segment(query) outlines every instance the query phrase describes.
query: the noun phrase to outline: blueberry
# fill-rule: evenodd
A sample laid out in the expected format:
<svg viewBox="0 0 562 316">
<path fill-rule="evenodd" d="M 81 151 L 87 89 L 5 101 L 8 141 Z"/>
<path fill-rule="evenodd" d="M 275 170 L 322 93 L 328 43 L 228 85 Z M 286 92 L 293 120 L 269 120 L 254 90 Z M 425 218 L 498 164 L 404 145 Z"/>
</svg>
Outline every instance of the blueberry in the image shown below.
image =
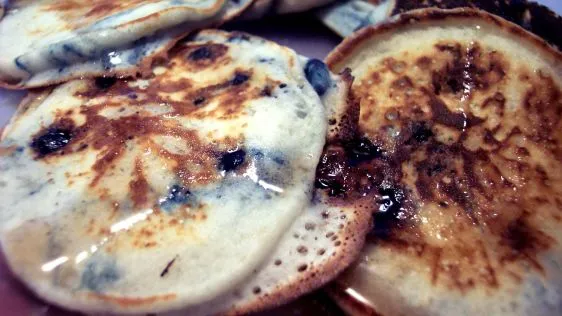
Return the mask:
<svg viewBox="0 0 562 316">
<path fill-rule="evenodd" d="M 250 37 L 247 35 L 242 33 L 238 33 L 234 32 L 228 39 L 228 42 L 237 42 L 250 41 Z"/>
<path fill-rule="evenodd" d="M 246 152 L 244 150 L 240 149 L 235 151 L 226 153 L 220 158 L 219 165 L 219 169 L 228 172 L 236 169 L 236 168 L 244 163 L 245 159 Z"/>
<path fill-rule="evenodd" d="M 167 201 L 180 204 L 186 203 L 189 199 L 190 194 L 192 193 L 186 188 L 182 187 L 178 185 L 173 185 L 169 190 L 167 198 Z"/>
<path fill-rule="evenodd" d="M 383 152 L 381 148 L 375 145 L 367 138 L 363 137 L 352 140 L 347 143 L 345 147 L 346 153 L 352 162 L 358 163 L 360 162 L 372 160 L 372 159 L 381 157 Z"/>
<path fill-rule="evenodd" d="M 121 278 L 121 274 L 118 270 L 114 262 L 109 260 L 102 260 L 98 259 L 98 260 L 88 262 L 85 267 L 83 273 L 81 277 L 81 282 L 82 286 L 95 292 L 99 292 L 104 290 L 108 286 L 116 282 Z"/>
<path fill-rule="evenodd" d="M 203 46 L 191 52 L 188 57 L 191 61 L 192 60 L 196 61 L 204 59 L 208 59 L 212 58 L 212 52 L 208 47 L 204 46 Z"/>
<path fill-rule="evenodd" d="M 249 76 L 245 74 L 241 73 L 236 73 L 235 76 L 231 82 L 231 84 L 235 86 L 240 85 L 247 81 L 249 78 Z"/>
<path fill-rule="evenodd" d="M 378 212 L 375 212 L 373 216 L 374 226 L 371 233 L 380 238 L 386 238 L 390 236 L 393 229 L 399 227 L 402 221 L 400 212 L 403 210 L 404 192 L 400 189 L 392 187 L 382 187 L 378 189 L 381 196 L 381 199 L 377 201 L 379 205 Z"/>
<path fill-rule="evenodd" d="M 116 82 L 116 78 L 114 77 L 99 77 L 95 79 L 95 85 L 100 89 L 104 90 L 109 88 L 115 84 Z"/>
<path fill-rule="evenodd" d="M 206 101 L 206 98 L 202 96 L 201 96 L 194 98 L 193 104 L 196 106 L 198 106 L 202 104 Z"/>
<path fill-rule="evenodd" d="M 47 155 L 51 153 L 55 152 L 66 146 L 71 141 L 72 135 L 70 131 L 68 130 L 53 128 L 51 128 L 41 135 L 35 138 L 32 142 L 30 146 L 41 156 Z"/>
<path fill-rule="evenodd" d="M 317 59 L 311 59 L 306 63 L 304 71 L 306 78 L 315 90 L 318 95 L 322 96 L 326 92 L 329 87 L 331 83 L 330 73 L 326 65 L 321 61 Z"/>
</svg>

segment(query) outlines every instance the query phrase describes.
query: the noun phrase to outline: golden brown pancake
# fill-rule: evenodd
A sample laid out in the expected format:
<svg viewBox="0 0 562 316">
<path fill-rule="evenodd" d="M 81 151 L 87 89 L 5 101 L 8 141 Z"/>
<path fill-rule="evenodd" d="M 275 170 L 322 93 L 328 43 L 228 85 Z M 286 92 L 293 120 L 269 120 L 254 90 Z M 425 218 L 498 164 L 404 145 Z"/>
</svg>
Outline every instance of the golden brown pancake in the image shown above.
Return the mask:
<svg viewBox="0 0 562 316">
<path fill-rule="evenodd" d="M 106 75 L 121 76 L 133 75 L 145 71 L 149 74 L 151 63 L 156 57 L 163 56 L 178 40 L 196 29 L 218 25 L 235 17 L 251 4 L 250 0 L 235 1 L 225 0 L 161 0 L 141 1 L 137 0 L 117 1 L 103 0 L 99 1 L 65 0 L 60 1 L 44 0 L 36 1 L 19 0 L 10 2 L 3 17 L 4 6 L 0 4 L 0 49 L 4 53 L 0 57 L 0 85 L 9 88 L 24 88 L 41 87 L 74 79 Z"/>
<path fill-rule="evenodd" d="M 391 22 L 362 30 L 346 40 L 328 56 L 327 62 L 334 72 L 349 66 L 356 79 L 351 90 L 361 102 L 358 140 L 342 144 L 341 149 L 334 151 L 331 162 L 319 165 L 319 179 L 326 183 L 326 189 L 345 200 L 369 196 L 374 210 L 373 229 L 357 264 L 335 283 L 335 296 L 351 314 L 378 313 L 385 315 L 467 315 L 482 314 L 505 315 L 560 315 L 562 308 L 562 54 L 537 37 L 498 17 L 476 10 L 432 10 L 426 9 L 404 14 Z"/>
<path fill-rule="evenodd" d="M 119 80 L 110 77 L 76 80 L 51 88 L 31 92 L 2 134 L 0 145 L 0 186 L 4 195 L 0 202 L 0 243 L 12 272 L 39 297 L 68 309 L 88 313 L 114 313 L 125 314 L 167 312 L 185 315 L 251 312 L 278 305 L 326 284 L 354 260 L 363 244 L 371 213 L 351 204 L 327 205 L 323 192 L 313 192 L 315 173 L 325 142 L 348 138 L 357 121 L 357 105 L 348 93 L 352 78 L 347 72 L 334 76 L 322 61 L 298 56 L 293 50 L 248 34 L 206 30 L 174 47 L 168 59 L 152 66 L 150 77 Z"/>
</svg>

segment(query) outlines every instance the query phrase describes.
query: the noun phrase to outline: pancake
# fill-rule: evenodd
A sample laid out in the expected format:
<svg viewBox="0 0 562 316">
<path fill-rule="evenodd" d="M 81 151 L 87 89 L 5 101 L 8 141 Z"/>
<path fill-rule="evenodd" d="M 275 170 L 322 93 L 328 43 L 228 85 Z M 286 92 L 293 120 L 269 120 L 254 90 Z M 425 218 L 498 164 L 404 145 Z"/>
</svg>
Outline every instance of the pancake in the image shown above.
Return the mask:
<svg viewBox="0 0 562 316">
<path fill-rule="evenodd" d="M 499 1 L 477 0 L 456 0 L 452 1 L 430 0 L 423 1 L 411 0 L 372 0 L 370 1 L 348 1 L 335 4 L 319 13 L 320 19 L 330 28 L 343 37 L 348 36 L 355 31 L 366 26 L 380 23 L 392 16 L 412 10 L 433 7 L 444 9 L 467 7 L 484 10 L 509 20 L 540 36 L 551 44 L 562 48 L 562 34 L 558 31 L 562 26 L 562 18 L 548 8 L 535 2 L 523 0 L 503 0 Z"/>
<path fill-rule="evenodd" d="M 142 79 L 115 80 L 111 77 L 71 81 L 56 87 L 30 93 L 2 134 L 0 164 L 3 198 L 0 204 L 0 241 L 11 271 L 41 298 L 69 309 L 90 313 L 146 313 L 172 311 L 183 314 L 231 312 L 256 310 L 279 304 L 324 284 L 350 263 L 361 248 L 369 222 L 358 218 L 371 215 L 346 205 L 337 209 L 321 204 L 322 194 L 312 199 L 315 173 L 325 142 L 350 136 L 358 111 L 349 94 L 350 75 L 333 76 L 322 61 L 305 59 L 288 48 L 245 34 L 207 30 L 173 48 L 170 59 L 152 67 L 152 75 Z"/>
<path fill-rule="evenodd" d="M 0 22 L 0 49 L 3 53 L 0 59 L 0 85 L 10 88 L 22 88 L 39 87 L 66 81 L 70 79 L 106 75 L 133 75 L 143 70 L 150 72 L 150 63 L 156 57 L 165 54 L 178 39 L 197 28 L 219 24 L 236 16 L 250 4 L 251 0 L 234 1 L 218 0 L 191 0 L 173 1 L 169 0 L 151 1 L 81 1 L 73 0 L 59 1 L 43 0 L 39 1 L 22 0 L 10 2 L 9 8 Z"/>
<path fill-rule="evenodd" d="M 355 79 L 352 90 L 360 102 L 359 138 L 347 145 L 359 154 L 351 160 L 340 154 L 336 169 L 320 162 L 318 170 L 326 170 L 317 178 L 330 180 L 327 188 L 345 200 L 369 196 L 374 210 L 373 227 L 358 263 L 337 280 L 332 290 L 334 296 L 350 314 L 413 315 L 562 315 L 562 58 L 562 54 L 537 37 L 512 23 L 481 11 L 465 9 L 445 10 L 426 9 L 403 14 L 391 22 L 375 27 L 367 27 L 346 40 L 327 57 L 327 63 L 334 72 L 349 66 Z M 343 171 L 336 177 L 331 169 Z"/>
</svg>

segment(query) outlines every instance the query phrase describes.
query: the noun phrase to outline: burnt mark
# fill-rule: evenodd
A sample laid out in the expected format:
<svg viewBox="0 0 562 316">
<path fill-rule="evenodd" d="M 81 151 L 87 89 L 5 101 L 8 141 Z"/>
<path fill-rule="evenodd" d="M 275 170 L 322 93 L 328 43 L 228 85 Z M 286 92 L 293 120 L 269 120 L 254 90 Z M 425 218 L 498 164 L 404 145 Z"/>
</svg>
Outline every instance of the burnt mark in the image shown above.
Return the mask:
<svg viewBox="0 0 562 316">
<path fill-rule="evenodd" d="M 172 266 L 179 256 L 177 254 L 173 259 L 169 261 L 163 270 L 160 274 L 161 279 L 162 278 L 166 276 L 169 272 Z"/>
<path fill-rule="evenodd" d="M 508 247 L 507 248 L 501 260 L 502 262 L 519 261 L 525 261 L 538 270 L 544 273 L 544 269 L 538 258 L 539 254 L 547 250 L 555 243 L 554 239 L 538 229 L 534 228 L 527 218 L 528 214 L 523 214 L 522 216 L 508 224 L 504 231 L 501 234 L 501 244 Z"/>
<path fill-rule="evenodd" d="M 148 200 L 148 196 L 149 186 L 143 171 L 143 165 L 140 159 L 136 158 L 135 165 L 133 171 L 133 180 L 130 181 L 129 186 L 130 197 L 132 201 L 135 208 L 138 209 L 143 207 L 147 205 Z"/>
<path fill-rule="evenodd" d="M 432 113 L 432 118 L 436 124 L 437 123 L 454 128 L 461 131 L 483 122 L 483 120 L 474 116 L 470 113 L 460 112 L 453 112 L 449 109 L 445 103 L 434 94 L 424 89 L 421 91 L 425 91 L 429 97 L 429 105 L 431 109 Z"/>
<path fill-rule="evenodd" d="M 469 47 L 463 47 L 457 43 L 441 43 L 435 45 L 435 49 L 440 52 L 448 54 L 451 60 L 446 62 L 442 68 L 432 72 L 432 80 L 433 91 L 435 95 L 448 94 L 462 95 L 463 98 L 471 99 L 475 91 L 487 91 L 491 88 L 499 84 L 504 78 L 509 67 L 506 60 L 497 51 L 484 52 L 477 43 Z"/>
</svg>

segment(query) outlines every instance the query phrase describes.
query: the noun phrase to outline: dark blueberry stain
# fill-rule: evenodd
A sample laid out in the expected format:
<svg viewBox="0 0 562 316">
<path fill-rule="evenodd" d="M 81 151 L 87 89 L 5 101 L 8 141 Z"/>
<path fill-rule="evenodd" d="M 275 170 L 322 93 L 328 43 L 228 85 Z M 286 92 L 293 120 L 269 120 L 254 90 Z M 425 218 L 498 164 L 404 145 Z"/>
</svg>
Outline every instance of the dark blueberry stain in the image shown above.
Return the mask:
<svg viewBox="0 0 562 316">
<path fill-rule="evenodd" d="M 231 82 L 231 84 L 235 86 L 240 85 L 244 83 L 249 80 L 249 76 L 243 73 L 236 73 L 234 77 Z"/>
<path fill-rule="evenodd" d="M 84 271 L 81 278 L 81 282 L 82 286 L 95 292 L 100 292 L 104 290 L 108 285 L 114 283 L 120 279 L 120 274 L 116 267 L 114 263 L 105 260 L 103 261 L 93 261 L 89 262 L 85 267 Z"/>
<path fill-rule="evenodd" d="M 191 194 L 189 190 L 181 186 L 177 185 L 173 185 L 169 190 L 167 197 L 167 201 L 174 202 L 172 203 L 182 204 L 187 202 L 188 201 Z"/>
<path fill-rule="evenodd" d="M 272 91 L 270 86 L 267 86 L 263 88 L 260 94 L 261 96 L 270 97 L 272 96 Z"/>
<path fill-rule="evenodd" d="M 250 152 L 250 154 L 255 158 L 253 159 L 259 160 L 263 159 L 265 157 L 264 153 L 259 150 L 255 149 L 251 149 Z"/>
<path fill-rule="evenodd" d="M 52 51 L 50 51 L 49 58 L 52 63 L 53 64 L 58 68 L 64 69 L 65 68 L 69 66 L 69 64 L 67 61 L 56 56 L 54 54 Z"/>
<path fill-rule="evenodd" d="M 47 155 L 57 151 L 68 145 L 72 137 L 72 133 L 68 130 L 55 128 L 51 128 L 44 133 L 34 139 L 30 145 L 32 149 L 36 152 L 41 156 Z"/>
<path fill-rule="evenodd" d="M 193 104 L 196 106 L 198 106 L 202 104 L 206 101 L 206 98 L 202 96 L 198 96 L 200 97 L 197 97 L 193 100 Z"/>
<path fill-rule="evenodd" d="M 22 70 L 29 74 L 33 73 L 27 67 L 20 59 L 22 57 L 17 57 L 14 61 L 15 64 L 17 68 Z"/>
<path fill-rule="evenodd" d="M 195 61 L 197 61 L 205 59 L 210 59 L 214 56 L 212 52 L 207 46 L 203 46 L 193 51 L 188 55 L 188 59 Z"/>
<path fill-rule="evenodd" d="M 220 158 L 219 165 L 219 169 L 227 172 L 235 170 L 238 167 L 244 163 L 245 159 L 246 153 L 244 150 L 240 149 L 235 151 L 226 153 Z"/>
<path fill-rule="evenodd" d="M 116 82 L 116 78 L 114 77 L 99 77 L 95 79 L 95 84 L 97 88 L 104 90 L 109 88 L 115 84 Z"/>
<path fill-rule="evenodd" d="M 318 95 L 322 96 L 327 91 L 331 84 L 330 73 L 325 63 L 317 59 L 310 59 L 306 64 L 304 70 L 306 78 L 312 86 Z"/>
<path fill-rule="evenodd" d="M 393 228 L 401 221 L 400 214 L 405 196 L 403 190 L 390 186 L 386 186 L 382 185 L 379 189 L 380 198 L 377 202 L 379 206 L 378 211 L 375 212 L 373 216 L 374 226 L 371 232 L 373 234 L 377 237 L 383 238 L 388 237 Z"/>
<path fill-rule="evenodd" d="M 260 58 L 259 57 L 258 62 L 263 63 L 271 64 L 275 59 L 273 58 Z"/>
<path fill-rule="evenodd" d="M 282 82 L 279 86 L 279 88 L 283 89 L 287 87 L 287 84 L 283 83 Z"/>
<path fill-rule="evenodd" d="M 273 157 L 272 160 L 276 163 L 280 165 L 284 165 L 285 164 L 285 160 L 279 157 Z"/>
<path fill-rule="evenodd" d="M 138 97 L 139 96 L 135 93 L 131 93 L 133 92 L 129 93 L 127 96 L 131 99 L 137 99 Z"/>
<path fill-rule="evenodd" d="M 132 54 L 128 56 L 127 60 L 129 64 L 137 64 L 141 58 L 142 58 L 146 55 L 149 39 L 146 37 L 142 37 L 132 42 L 134 43 L 130 46 L 134 47 Z"/>
<path fill-rule="evenodd" d="M 228 38 L 228 42 L 234 42 L 249 41 L 250 39 L 250 37 L 248 35 L 240 33 L 234 33 Z"/>
<path fill-rule="evenodd" d="M 373 159 L 382 157 L 383 152 L 382 148 L 373 144 L 369 139 L 365 137 L 361 137 L 352 140 L 345 145 L 345 149 L 346 153 L 349 158 L 351 163 L 355 164 L 366 161 L 369 161 Z"/>
<path fill-rule="evenodd" d="M 67 44 L 64 44 L 62 47 L 65 53 L 70 54 L 72 54 L 80 58 L 84 58 L 85 57 L 84 54 L 75 47 L 71 45 Z"/>
</svg>

